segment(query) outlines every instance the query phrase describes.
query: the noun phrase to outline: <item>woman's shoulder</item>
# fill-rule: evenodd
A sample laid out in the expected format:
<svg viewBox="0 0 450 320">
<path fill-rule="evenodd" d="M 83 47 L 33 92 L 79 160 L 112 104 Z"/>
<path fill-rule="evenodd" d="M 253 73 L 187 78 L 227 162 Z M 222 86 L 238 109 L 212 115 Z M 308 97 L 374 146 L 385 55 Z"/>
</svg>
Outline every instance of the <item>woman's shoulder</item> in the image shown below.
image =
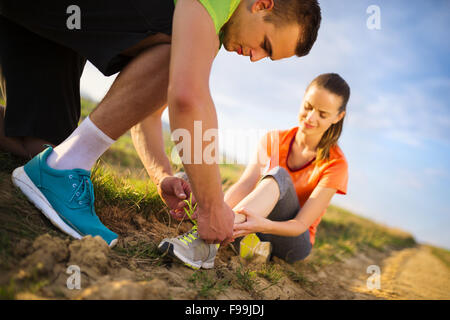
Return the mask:
<svg viewBox="0 0 450 320">
<path fill-rule="evenodd" d="M 295 136 L 296 130 L 298 127 L 287 129 L 279 129 L 271 130 L 267 131 L 260 141 L 259 150 L 264 150 L 265 154 L 270 157 L 275 156 L 279 158 L 286 153 L 289 148 L 290 141 L 291 141 L 293 136 Z"/>
<path fill-rule="evenodd" d="M 267 132 L 266 137 L 270 137 L 270 140 L 273 142 L 277 141 L 283 143 L 286 139 L 287 138 L 292 137 L 297 132 L 298 128 L 298 127 L 299 126 L 286 129 L 279 129 L 271 130 Z"/>
<path fill-rule="evenodd" d="M 342 159 L 346 161 L 346 158 L 342 149 L 336 144 L 330 148 L 330 159 Z"/>
<path fill-rule="evenodd" d="M 331 147 L 330 146 L 329 154 L 329 158 L 327 162 L 330 163 L 338 163 L 345 164 L 345 166 L 348 166 L 348 163 L 344 153 L 340 147 L 337 144 Z"/>
</svg>

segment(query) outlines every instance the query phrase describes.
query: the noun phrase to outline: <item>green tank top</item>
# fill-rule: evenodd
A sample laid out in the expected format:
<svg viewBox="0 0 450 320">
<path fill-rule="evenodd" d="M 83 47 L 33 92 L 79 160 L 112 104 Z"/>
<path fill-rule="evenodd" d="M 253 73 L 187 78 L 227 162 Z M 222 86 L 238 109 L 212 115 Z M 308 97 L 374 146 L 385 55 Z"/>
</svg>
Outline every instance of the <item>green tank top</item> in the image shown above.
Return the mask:
<svg viewBox="0 0 450 320">
<path fill-rule="evenodd" d="M 219 37 L 221 46 L 222 42 L 223 35 L 221 29 L 230 18 L 238 6 L 241 0 L 198 0 L 205 8 L 210 15 L 214 23 L 216 33 Z M 178 0 L 174 0 L 175 6 Z"/>
</svg>

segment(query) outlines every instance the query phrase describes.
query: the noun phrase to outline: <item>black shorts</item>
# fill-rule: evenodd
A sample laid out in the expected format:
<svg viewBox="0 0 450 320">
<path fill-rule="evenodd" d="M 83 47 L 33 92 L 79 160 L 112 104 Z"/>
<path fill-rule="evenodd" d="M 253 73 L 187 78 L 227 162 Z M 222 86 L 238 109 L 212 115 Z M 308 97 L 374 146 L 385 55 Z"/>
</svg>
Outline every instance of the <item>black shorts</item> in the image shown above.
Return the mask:
<svg viewBox="0 0 450 320">
<path fill-rule="evenodd" d="M 87 59 L 107 77 L 122 70 L 134 58 L 120 54 L 153 34 L 160 33 L 171 35 L 174 7 L 173 0 L 40 0 L 0 0 L 0 82 L 5 86 L 2 90 L 6 99 L 5 135 L 10 137 L 31 136 L 41 138 L 55 144 L 62 142 L 77 126 L 80 115 L 80 94 L 79 81 Z M 69 29 L 66 24 L 73 12 L 67 13 L 67 8 L 72 5 L 77 5 L 80 10 L 80 29 Z"/>
</svg>

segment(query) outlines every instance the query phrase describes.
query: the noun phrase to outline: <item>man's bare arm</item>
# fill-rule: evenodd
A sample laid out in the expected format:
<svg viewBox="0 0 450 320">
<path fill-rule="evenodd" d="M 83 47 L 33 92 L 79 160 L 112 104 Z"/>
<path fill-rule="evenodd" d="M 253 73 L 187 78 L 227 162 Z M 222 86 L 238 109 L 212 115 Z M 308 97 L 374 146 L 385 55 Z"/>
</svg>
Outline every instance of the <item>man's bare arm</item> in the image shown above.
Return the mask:
<svg viewBox="0 0 450 320">
<path fill-rule="evenodd" d="M 163 111 L 166 108 L 164 107 L 152 114 L 131 129 L 132 141 L 141 160 L 150 177 L 155 184 L 159 185 L 163 178 L 172 175 L 172 170 L 170 162 L 165 153 L 165 149 L 163 137 L 161 117 Z"/>
<path fill-rule="evenodd" d="M 209 91 L 209 80 L 212 64 L 219 47 L 219 40 L 216 34 L 213 22 L 206 10 L 197 0 L 179 0 L 174 14 L 168 96 L 170 121 L 172 130 L 183 128 L 190 132 L 191 140 L 190 149 L 194 152 L 194 140 L 199 139 L 203 141 L 202 137 L 194 137 L 194 121 L 201 121 L 203 133 L 209 129 L 217 129 L 217 118 L 215 108 Z M 234 216 L 233 212 L 224 202 L 219 169 L 217 163 L 207 164 L 202 160 L 202 164 L 193 164 L 194 154 L 192 153 L 191 163 L 183 163 L 188 175 L 199 206 L 199 232 L 201 237 L 207 241 L 222 242 L 226 239 L 231 239 Z M 205 145 L 201 143 L 201 159 Z"/>
<path fill-rule="evenodd" d="M 187 204 L 182 201 L 190 197 L 191 192 L 191 188 L 188 182 L 180 178 L 172 176 L 172 170 L 170 162 L 165 152 L 161 118 L 162 113 L 165 107 L 162 108 L 146 118 L 134 127 L 131 131 L 133 143 L 142 162 L 150 177 L 157 186 L 158 193 L 169 208 L 171 213 L 175 213 L 176 210 L 181 210 Z"/>
</svg>

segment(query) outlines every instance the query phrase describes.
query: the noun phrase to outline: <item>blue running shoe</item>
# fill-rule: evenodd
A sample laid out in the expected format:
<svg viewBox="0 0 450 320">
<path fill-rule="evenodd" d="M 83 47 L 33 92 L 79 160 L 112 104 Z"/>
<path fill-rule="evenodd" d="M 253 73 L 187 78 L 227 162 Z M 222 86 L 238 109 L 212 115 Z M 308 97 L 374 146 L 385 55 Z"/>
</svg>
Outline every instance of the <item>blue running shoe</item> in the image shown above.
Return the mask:
<svg viewBox="0 0 450 320">
<path fill-rule="evenodd" d="M 94 207 L 94 192 L 89 171 L 81 169 L 65 170 L 57 170 L 52 168 L 47 165 L 47 159 L 54 149 L 49 147 L 29 161 L 25 166 L 19 167 L 14 170 L 12 174 L 12 180 L 14 185 L 19 188 L 34 205 L 59 229 L 69 235 L 77 239 L 81 238 L 88 235 L 95 236 L 99 236 L 105 240 L 111 248 L 117 243 L 118 235 L 106 228 L 96 215 Z"/>
</svg>

